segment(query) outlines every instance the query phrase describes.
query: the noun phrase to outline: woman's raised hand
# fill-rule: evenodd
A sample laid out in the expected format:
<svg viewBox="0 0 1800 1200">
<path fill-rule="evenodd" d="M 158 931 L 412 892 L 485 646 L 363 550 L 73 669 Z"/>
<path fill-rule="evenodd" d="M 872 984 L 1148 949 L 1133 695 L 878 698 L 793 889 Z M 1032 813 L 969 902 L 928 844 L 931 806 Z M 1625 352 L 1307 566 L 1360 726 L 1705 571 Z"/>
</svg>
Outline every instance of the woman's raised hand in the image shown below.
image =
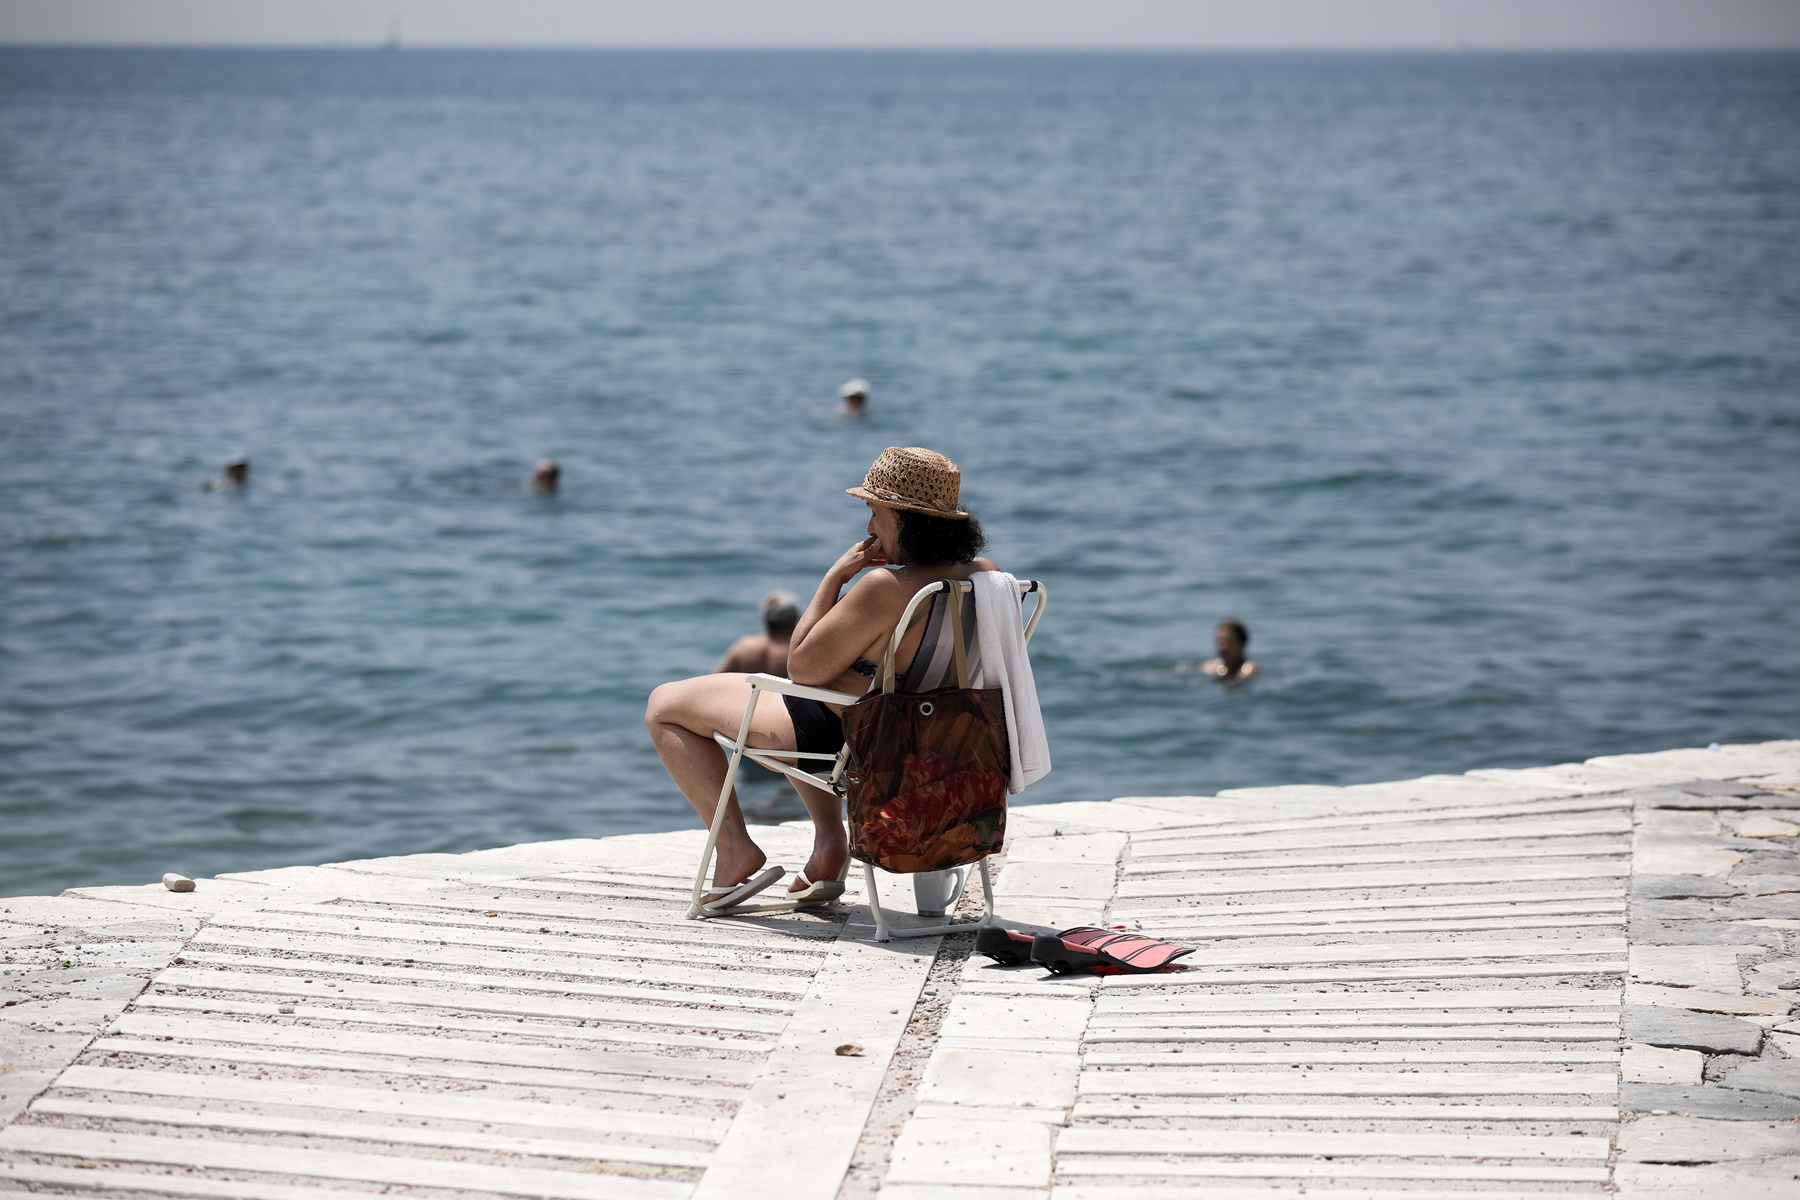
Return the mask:
<svg viewBox="0 0 1800 1200">
<path fill-rule="evenodd" d="M 845 581 L 853 577 L 865 569 L 886 565 L 886 560 L 875 537 L 871 535 L 855 544 L 841 555 L 828 573 L 832 576 Z"/>
</svg>

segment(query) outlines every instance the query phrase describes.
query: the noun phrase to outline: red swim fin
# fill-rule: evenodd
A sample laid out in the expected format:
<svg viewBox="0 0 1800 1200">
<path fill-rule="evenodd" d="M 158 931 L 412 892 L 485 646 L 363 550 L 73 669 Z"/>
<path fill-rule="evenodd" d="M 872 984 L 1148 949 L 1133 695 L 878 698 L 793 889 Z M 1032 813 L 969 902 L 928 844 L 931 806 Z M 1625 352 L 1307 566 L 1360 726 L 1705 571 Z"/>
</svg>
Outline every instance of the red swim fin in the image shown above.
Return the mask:
<svg viewBox="0 0 1800 1200">
<path fill-rule="evenodd" d="M 1194 952 L 1194 948 L 1182 947 L 1141 935 L 1093 927 L 1078 927 L 1053 935 L 1040 935 L 1032 941 L 1031 959 L 1055 973 L 1064 974 L 1086 971 L 1098 973 L 1146 973 L 1185 969 L 1174 961 Z"/>
</svg>

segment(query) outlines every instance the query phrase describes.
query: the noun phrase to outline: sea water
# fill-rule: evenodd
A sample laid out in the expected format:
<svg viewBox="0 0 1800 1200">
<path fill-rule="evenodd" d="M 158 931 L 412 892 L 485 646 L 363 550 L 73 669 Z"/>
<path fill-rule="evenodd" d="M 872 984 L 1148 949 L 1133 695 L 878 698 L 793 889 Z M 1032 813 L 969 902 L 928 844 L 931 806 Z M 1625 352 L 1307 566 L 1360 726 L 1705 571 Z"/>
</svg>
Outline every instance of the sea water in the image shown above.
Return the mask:
<svg viewBox="0 0 1800 1200">
<path fill-rule="evenodd" d="M 867 517 L 844 491 L 887 444 L 923 444 L 954 456 L 1001 565 L 1047 584 L 1052 604 L 1033 652 L 1056 768 L 1024 801 L 1370 780 L 1800 733 L 1800 60 L 1795 57 L 93 52 L 0 51 L 0 893 L 693 825 L 642 729 L 643 698 L 657 682 L 708 670 L 774 587 L 808 595 Z M 1229 690 L 1195 672 L 1221 617 L 1246 621 L 1261 675 Z M 799 816 L 792 796 L 768 776 L 745 789 L 753 820 Z M 851 375 L 872 381 L 867 418 L 839 418 L 835 389 Z M 248 490 L 200 489 L 236 453 L 252 459 Z M 539 456 L 564 466 L 559 496 L 523 486 Z"/>
</svg>

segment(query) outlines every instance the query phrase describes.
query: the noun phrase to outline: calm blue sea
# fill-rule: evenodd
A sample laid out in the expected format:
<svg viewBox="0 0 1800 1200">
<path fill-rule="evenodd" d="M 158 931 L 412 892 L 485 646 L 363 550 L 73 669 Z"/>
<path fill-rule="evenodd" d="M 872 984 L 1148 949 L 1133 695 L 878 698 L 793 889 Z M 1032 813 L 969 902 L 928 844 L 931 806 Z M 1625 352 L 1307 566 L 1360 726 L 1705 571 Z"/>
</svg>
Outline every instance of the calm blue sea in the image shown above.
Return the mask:
<svg viewBox="0 0 1800 1200">
<path fill-rule="evenodd" d="M 1002 564 L 1046 581 L 1054 598 L 1035 657 L 1056 764 L 1031 801 L 1306 782 L 1339 784 L 1800 732 L 1800 57 L 55 52 L 0 50 L 0 893 L 690 825 L 640 726 L 643 697 L 659 681 L 706 670 L 777 585 L 805 594 L 865 521 L 843 490 L 886 444 L 925 444 L 955 457 Z M 1230 692 L 1192 673 L 1221 616 L 1246 620 L 1264 676 Z M 249 491 L 216 495 L 195 486 L 237 451 L 254 461 Z M 836 386 L 853 374 L 873 382 L 872 415 L 856 424 L 834 415 Z M 538 456 L 562 461 L 566 489 L 552 500 L 520 486 Z M 800 812 L 772 778 L 746 796 L 761 820 Z"/>
</svg>

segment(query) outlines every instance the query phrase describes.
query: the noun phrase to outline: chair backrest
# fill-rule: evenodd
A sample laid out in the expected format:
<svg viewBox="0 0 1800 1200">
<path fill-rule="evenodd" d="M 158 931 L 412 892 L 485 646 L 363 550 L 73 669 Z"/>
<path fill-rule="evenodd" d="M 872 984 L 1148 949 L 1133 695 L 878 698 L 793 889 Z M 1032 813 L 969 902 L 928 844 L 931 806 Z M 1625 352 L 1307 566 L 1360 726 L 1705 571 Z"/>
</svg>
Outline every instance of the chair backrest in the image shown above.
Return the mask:
<svg viewBox="0 0 1800 1200">
<path fill-rule="evenodd" d="M 903 639 L 918 618 L 920 608 L 942 596 L 950 617 L 947 635 L 954 658 L 956 677 L 966 677 L 964 662 L 974 632 L 965 628 L 961 615 L 963 598 L 973 594 L 974 584 L 967 580 L 941 580 L 926 585 L 914 594 L 896 624 L 883 657 L 878 678 L 880 690 L 887 692 L 895 690 L 894 660 Z M 1024 637 L 1028 643 L 1046 609 L 1047 592 L 1037 580 L 1019 580 L 1020 604 L 1029 596 L 1034 595 L 1038 598 L 1024 622 Z M 933 651 L 934 647 L 922 643 L 917 653 L 922 655 Z M 967 682 L 957 679 L 958 686 L 967 686 Z"/>
</svg>

